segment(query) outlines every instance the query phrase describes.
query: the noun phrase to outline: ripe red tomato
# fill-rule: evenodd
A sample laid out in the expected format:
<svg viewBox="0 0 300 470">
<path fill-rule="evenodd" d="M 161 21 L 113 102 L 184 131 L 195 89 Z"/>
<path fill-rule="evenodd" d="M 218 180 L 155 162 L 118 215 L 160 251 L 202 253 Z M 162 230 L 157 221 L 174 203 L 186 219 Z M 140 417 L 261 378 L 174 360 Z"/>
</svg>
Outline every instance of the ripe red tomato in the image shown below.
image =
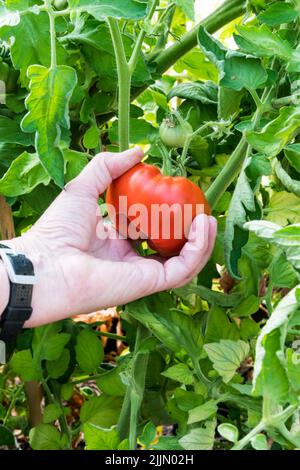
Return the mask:
<svg viewBox="0 0 300 470">
<path fill-rule="evenodd" d="M 118 218 L 114 221 L 118 231 L 128 238 L 132 238 L 130 228 L 137 231 L 138 235 L 135 239 L 147 239 L 148 245 L 162 256 L 168 257 L 178 255 L 185 243 L 192 220 L 200 213 L 211 214 L 209 205 L 201 189 L 191 181 L 183 177 L 163 176 L 158 168 L 151 165 L 140 163 L 113 182 L 107 190 L 106 199 L 109 215 L 111 215 L 110 204 L 114 209 Z M 126 206 L 121 202 L 120 196 L 127 197 Z M 141 205 L 146 208 L 146 212 L 137 208 L 136 204 Z M 120 224 L 120 218 L 125 219 L 125 224 Z M 157 209 L 162 207 L 166 212 Z M 169 225 L 169 230 L 165 231 Z"/>
</svg>

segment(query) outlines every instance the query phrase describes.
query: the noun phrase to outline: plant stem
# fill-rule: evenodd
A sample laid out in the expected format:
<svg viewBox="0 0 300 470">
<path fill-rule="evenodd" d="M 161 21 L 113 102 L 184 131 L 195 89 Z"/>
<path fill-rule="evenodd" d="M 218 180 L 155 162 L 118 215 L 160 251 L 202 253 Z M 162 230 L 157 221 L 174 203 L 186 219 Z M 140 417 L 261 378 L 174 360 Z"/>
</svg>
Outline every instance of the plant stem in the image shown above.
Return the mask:
<svg viewBox="0 0 300 470">
<path fill-rule="evenodd" d="M 162 175 L 167 176 L 173 175 L 172 174 L 172 165 L 170 157 L 168 151 L 164 145 L 160 142 L 158 142 L 158 147 L 162 156 L 163 163 L 161 171 Z"/>
<path fill-rule="evenodd" d="M 297 448 L 299 448 L 300 444 L 300 438 L 295 436 L 289 431 L 285 425 L 283 423 L 277 427 L 278 430 L 287 441 Z"/>
<path fill-rule="evenodd" d="M 194 360 L 193 363 L 195 372 L 199 381 L 199 382 L 206 386 L 209 390 L 211 388 L 212 382 L 208 379 L 205 376 L 202 371 L 199 363 L 198 360 Z"/>
<path fill-rule="evenodd" d="M 256 91 L 257 90 L 250 89 L 248 90 L 252 97 L 258 109 L 262 107 L 262 103 Z"/>
<path fill-rule="evenodd" d="M 182 153 L 181 157 L 181 161 L 184 166 L 186 160 L 189 148 L 193 139 L 199 134 L 205 130 L 209 127 L 210 127 L 214 124 L 212 122 L 208 122 L 206 123 L 191 134 L 188 137 L 185 142 Z"/>
<path fill-rule="evenodd" d="M 20 385 L 15 391 L 11 400 L 10 404 L 8 408 L 5 416 L 3 419 L 3 426 L 5 426 L 9 418 L 14 407 L 16 401 L 20 394 L 23 389 L 23 385 Z"/>
<path fill-rule="evenodd" d="M 206 193 L 206 197 L 212 209 L 213 209 L 219 200 L 226 190 L 235 179 L 238 175 L 243 162 L 246 155 L 248 145 L 245 136 L 243 136 L 238 145 L 234 151 L 223 169 L 209 188 Z"/>
<path fill-rule="evenodd" d="M 253 438 L 258 434 L 265 429 L 265 423 L 262 421 L 245 436 L 234 445 L 231 449 L 232 450 L 242 450 L 251 440 Z"/>
<path fill-rule="evenodd" d="M 165 50 L 155 58 L 156 66 L 156 72 L 160 74 L 165 72 L 167 70 L 181 57 L 197 45 L 197 35 L 199 27 L 198 23 L 192 30 L 184 35 L 181 40 Z M 234 19 L 242 15 L 245 11 L 245 3 L 241 0 L 227 0 L 201 23 L 209 32 L 214 32 Z"/>
<path fill-rule="evenodd" d="M 117 68 L 119 87 L 119 119 L 118 123 L 119 125 L 119 150 L 124 151 L 128 149 L 130 137 L 129 138 L 130 128 L 129 122 L 130 116 L 130 101 L 131 79 L 131 75 L 128 63 L 127 62 L 126 56 L 118 21 L 113 18 L 108 18 L 107 20 L 109 27 L 114 47 Z"/>
<path fill-rule="evenodd" d="M 57 65 L 56 43 L 56 39 L 55 20 L 54 11 L 53 11 L 50 0 L 47 0 L 46 5 L 50 23 L 50 31 L 51 51 L 51 69 L 55 68 Z"/>
<path fill-rule="evenodd" d="M 146 30 L 143 26 L 137 38 L 136 43 L 133 52 L 129 61 L 128 64 L 131 76 L 132 76 L 136 67 L 139 56 L 141 52 L 143 43 L 146 34 Z M 146 22 L 150 22 L 152 17 L 154 14 L 157 6 L 159 2 L 159 0 L 153 0 L 148 14 L 145 20 Z"/>
<path fill-rule="evenodd" d="M 126 341 L 126 337 L 122 336 L 113 333 L 98 331 L 96 333 L 97 335 L 105 337 L 116 340 L 116 341 L 120 340 L 121 341 Z"/>
<path fill-rule="evenodd" d="M 129 442 L 129 450 L 135 450 L 137 445 L 137 430 L 140 407 L 142 403 L 144 393 L 145 383 L 149 354 L 139 353 L 139 348 L 142 341 L 149 336 L 149 332 L 143 325 L 139 324 L 137 329 L 137 333 L 135 347 L 135 356 L 133 362 L 133 372 L 130 396 L 131 405 L 130 412 Z"/>
<path fill-rule="evenodd" d="M 60 408 L 62 412 L 62 414 L 59 419 L 60 427 L 61 427 L 61 431 L 67 435 L 68 439 L 69 447 L 71 446 L 71 439 L 72 437 L 64 413 L 63 408 L 59 400 L 52 394 L 47 382 L 45 379 L 42 379 L 42 385 L 49 401 L 50 403 L 54 404 Z"/>
</svg>

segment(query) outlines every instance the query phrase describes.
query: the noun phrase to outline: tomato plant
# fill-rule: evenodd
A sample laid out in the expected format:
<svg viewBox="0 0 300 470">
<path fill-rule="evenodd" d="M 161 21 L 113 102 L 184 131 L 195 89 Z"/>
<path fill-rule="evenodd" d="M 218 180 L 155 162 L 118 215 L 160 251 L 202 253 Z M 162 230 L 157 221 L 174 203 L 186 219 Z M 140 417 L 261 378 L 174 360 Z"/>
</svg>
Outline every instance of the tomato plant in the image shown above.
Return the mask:
<svg viewBox="0 0 300 470">
<path fill-rule="evenodd" d="M 165 201 L 169 203 L 202 203 L 218 219 L 218 236 L 213 256 L 203 271 L 186 287 L 143 298 L 131 304 L 22 332 L 10 354 L 9 363 L 0 368 L 0 446 L 7 449 L 107 449 L 206 450 L 219 449 L 288 450 L 300 448 L 299 416 L 300 376 L 299 254 L 300 250 L 300 169 L 299 0 L 226 0 L 204 20 L 192 0 L 136 0 L 0 1 L 0 230 L 3 239 L 24 233 L 38 220 L 65 185 L 101 150 L 118 151 L 139 143 L 146 150 L 146 161 L 112 184 L 107 197 L 118 209 L 115 194 L 127 195 L 134 202 Z M 184 236 L 167 247 L 157 238 L 148 244 L 165 256 L 179 252 Z M 143 192 L 145 181 L 151 186 L 149 193 Z M 147 246 L 142 255 L 153 254 Z"/>
</svg>

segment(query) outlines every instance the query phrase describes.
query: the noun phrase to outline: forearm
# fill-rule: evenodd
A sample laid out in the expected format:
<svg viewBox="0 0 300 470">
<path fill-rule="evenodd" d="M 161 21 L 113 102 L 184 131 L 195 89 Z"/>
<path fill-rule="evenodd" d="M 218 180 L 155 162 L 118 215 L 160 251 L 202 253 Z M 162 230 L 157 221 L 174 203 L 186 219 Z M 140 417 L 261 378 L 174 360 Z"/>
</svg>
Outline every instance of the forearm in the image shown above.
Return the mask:
<svg viewBox="0 0 300 470">
<path fill-rule="evenodd" d="M 2 261 L 0 259 L 0 318 L 8 303 L 9 299 L 9 281 L 5 266 L 4 265 Z"/>
</svg>

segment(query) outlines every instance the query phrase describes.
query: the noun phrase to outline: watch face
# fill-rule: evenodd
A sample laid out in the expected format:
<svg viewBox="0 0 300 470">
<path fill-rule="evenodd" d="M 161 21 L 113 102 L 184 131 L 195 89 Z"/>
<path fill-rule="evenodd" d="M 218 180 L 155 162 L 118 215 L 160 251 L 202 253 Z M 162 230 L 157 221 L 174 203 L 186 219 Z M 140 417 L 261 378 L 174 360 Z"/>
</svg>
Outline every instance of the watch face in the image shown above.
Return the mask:
<svg viewBox="0 0 300 470">
<path fill-rule="evenodd" d="M 11 253 L 7 253 L 7 257 L 8 257 L 13 267 L 16 276 L 32 276 L 33 274 L 33 266 L 31 262 L 23 255 Z"/>
</svg>

